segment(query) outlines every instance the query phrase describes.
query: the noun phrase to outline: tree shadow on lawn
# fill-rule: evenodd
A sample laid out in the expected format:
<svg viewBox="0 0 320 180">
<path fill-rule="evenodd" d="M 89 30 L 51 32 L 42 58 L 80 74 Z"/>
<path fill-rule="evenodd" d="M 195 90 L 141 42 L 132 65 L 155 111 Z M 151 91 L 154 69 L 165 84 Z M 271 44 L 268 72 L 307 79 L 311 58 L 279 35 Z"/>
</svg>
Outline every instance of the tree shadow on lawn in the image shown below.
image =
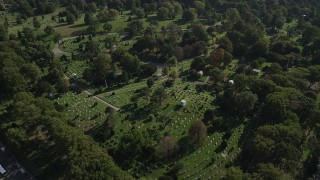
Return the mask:
<svg viewBox="0 0 320 180">
<path fill-rule="evenodd" d="M 120 42 L 122 42 L 126 41 L 131 40 L 131 37 L 129 36 L 125 36 L 124 38 L 123 36 L 120 40 Z"/>
<path fill-rule="evenodd" d="M 150 111 L 143 107 L 141 107 L 135 108 L 132 104 L 128 104 L 121 107 L 121 109 L 125 112 L 132 112 L 132 114 L 127 116 L 125 119 L 125 120 L 129 120 L 130 122 L 134 122 L 141 119 L 146 119 L 150 113 Z"/>
<path fill-rule="evenodd" d="M 87 25 L 83 23 L 84 24 L 80 24 L 69 26 L 69 28 L 78 28 L 87 26 Z"/>
<path fill-rule="evenodd" d="M 71 36 L 76 36 L 83 35 L 87 35 L 88 34 L 86 30 L 84 29 L 76 31 L 75 31 L 71 33 Z"/>
<path fill-rule="evenodd" d="M 164 21 L 160 19 L 156 16 L 148 16 L 146 20 L 146 22 L 159 21 Z"/>
<path fill-rule="evenodd" d="M 182 109 L 182 106 L 180 105 L 176 105 L 173 110 L 176 111 L 178 111 Z"/>
<path fill-rule="evenodd" d="M 56 28 L 66 26 L 68 26 L 68 24 L 66 23 L 61 23 L 53 27 Z"/>
<path fill-rule="evenodd" d="M 172 22 L 178 25 L 183 25 L 187 23 L 181 19 L 178 19 Z"/>
<path fill-rule="evenodd" d="M 259 121 L 257 120 L 251 120 L 251 122 L 248 122 L 250 123 L 246 125 L 240 138 L 238 142 L 238 146 L 241 147 L 243 144 L 248 142 L 247 139 L 248 141 L 249 137 L 252 137 L 255 131 L 254 131 L 257 127 L 258 126 L 257 123 L 252 122 L 255 121 Z"/>
</svg>

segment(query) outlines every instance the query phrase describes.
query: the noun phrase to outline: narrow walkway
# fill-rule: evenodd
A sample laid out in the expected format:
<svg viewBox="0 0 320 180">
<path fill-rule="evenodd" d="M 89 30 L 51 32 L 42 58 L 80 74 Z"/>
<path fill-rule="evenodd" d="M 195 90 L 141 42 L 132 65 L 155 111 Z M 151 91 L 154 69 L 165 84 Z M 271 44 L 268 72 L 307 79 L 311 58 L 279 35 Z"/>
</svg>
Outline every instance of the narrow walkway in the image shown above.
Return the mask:
<svg viewBox="0 0 320 180">
<path fill-rule="evenodd" d="M 65 52 L 60 49 L 60 44 L 62 44 L 62 42 L 66 40 L 73 39 L 77 38 L 79 36 L 75 36 L 73 37 L 69 37 L 61 39 L 60 41 L 56 43 L 53 49 L 54 50 L 52 50 L 55 55 L 60 57 L 60 56 L 64 55 L 68 55 L 72 53 Z"/>
<path fill-rule="evenodd" d="M 119 108 L 107 102 L 96 96 L 92 94 L 86 90 L 84 90 L 84 94 L 85 93 L 90 96 L 94 99 L 112 108 L 117 111 L 121 108 Z"/>
</svg>

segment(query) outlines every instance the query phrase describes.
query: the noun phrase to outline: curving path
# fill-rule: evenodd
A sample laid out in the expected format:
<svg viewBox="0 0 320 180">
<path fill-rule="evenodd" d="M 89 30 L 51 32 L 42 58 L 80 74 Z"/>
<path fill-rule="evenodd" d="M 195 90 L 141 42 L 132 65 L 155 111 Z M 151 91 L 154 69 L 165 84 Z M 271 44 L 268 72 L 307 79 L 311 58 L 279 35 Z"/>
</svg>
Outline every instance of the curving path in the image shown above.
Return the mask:
<svg viewBox="0 0 320 180">
<path fill-rule="evenodd" d="M 69 37 L 61 39 L 59 42 L 57 42 L 52 50 L 55 55 L 61 57 L 59 56 L 65 55 L 69 55 L 70 53 L 62 51 L 60 48 L 60 44 L 62 44 L 62 42 L 66 40 L 73 39 L 77 38 L 79 36 L 75 36 L 73 37 Z"/>
</svg>

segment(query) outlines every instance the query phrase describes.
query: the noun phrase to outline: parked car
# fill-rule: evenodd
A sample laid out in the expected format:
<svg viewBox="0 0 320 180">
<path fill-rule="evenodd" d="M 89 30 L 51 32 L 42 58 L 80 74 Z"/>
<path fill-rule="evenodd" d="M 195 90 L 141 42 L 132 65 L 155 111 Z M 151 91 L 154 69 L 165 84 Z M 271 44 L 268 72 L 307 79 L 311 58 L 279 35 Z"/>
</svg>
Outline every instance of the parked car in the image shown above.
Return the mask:
<svg viewBox="0 0 320 180">
<path fill-rule="evenodd" d="M 6 176 L 7 175 L 7 171 L 0 165 L 0 173 L 2 176 Z"/>
</svg>

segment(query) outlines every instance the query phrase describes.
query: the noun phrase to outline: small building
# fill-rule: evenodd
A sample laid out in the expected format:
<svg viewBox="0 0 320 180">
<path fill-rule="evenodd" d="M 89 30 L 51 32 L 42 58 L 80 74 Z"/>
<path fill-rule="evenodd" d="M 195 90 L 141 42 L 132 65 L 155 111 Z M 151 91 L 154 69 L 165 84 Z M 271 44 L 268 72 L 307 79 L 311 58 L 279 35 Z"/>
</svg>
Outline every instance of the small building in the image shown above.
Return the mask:
<svg viewBox="0 0 320 180">
<path fill-rule="evenodd" d="M 188 105 L 187 104 L 186 100 L 181 100 L 180 103 L 180 105 L 184 107 L 184 106 Z"/>
<path fill-rule="evenodd" d="M 261 72 L 261 71 L 257 69 L 253 69 L 253 71 L 252 69 L 253 75 L 259 76 Z"/>
<path fill-rule="evenodd" d="M 229 87 L 230 86 L 234 85 L 234 80 L 229 80 L 228 83 Z"/>
<path fill-rule="evenodd" d="M 203 71 L 198 71 L 197 74 L 199 78 L 203 77 Z"/>
<path fill-rule="evenodd" d="M 6 176 L 7 175 L 7 171 L 0 165 L 0 173 L 2 176 Z"/>
</svg>

